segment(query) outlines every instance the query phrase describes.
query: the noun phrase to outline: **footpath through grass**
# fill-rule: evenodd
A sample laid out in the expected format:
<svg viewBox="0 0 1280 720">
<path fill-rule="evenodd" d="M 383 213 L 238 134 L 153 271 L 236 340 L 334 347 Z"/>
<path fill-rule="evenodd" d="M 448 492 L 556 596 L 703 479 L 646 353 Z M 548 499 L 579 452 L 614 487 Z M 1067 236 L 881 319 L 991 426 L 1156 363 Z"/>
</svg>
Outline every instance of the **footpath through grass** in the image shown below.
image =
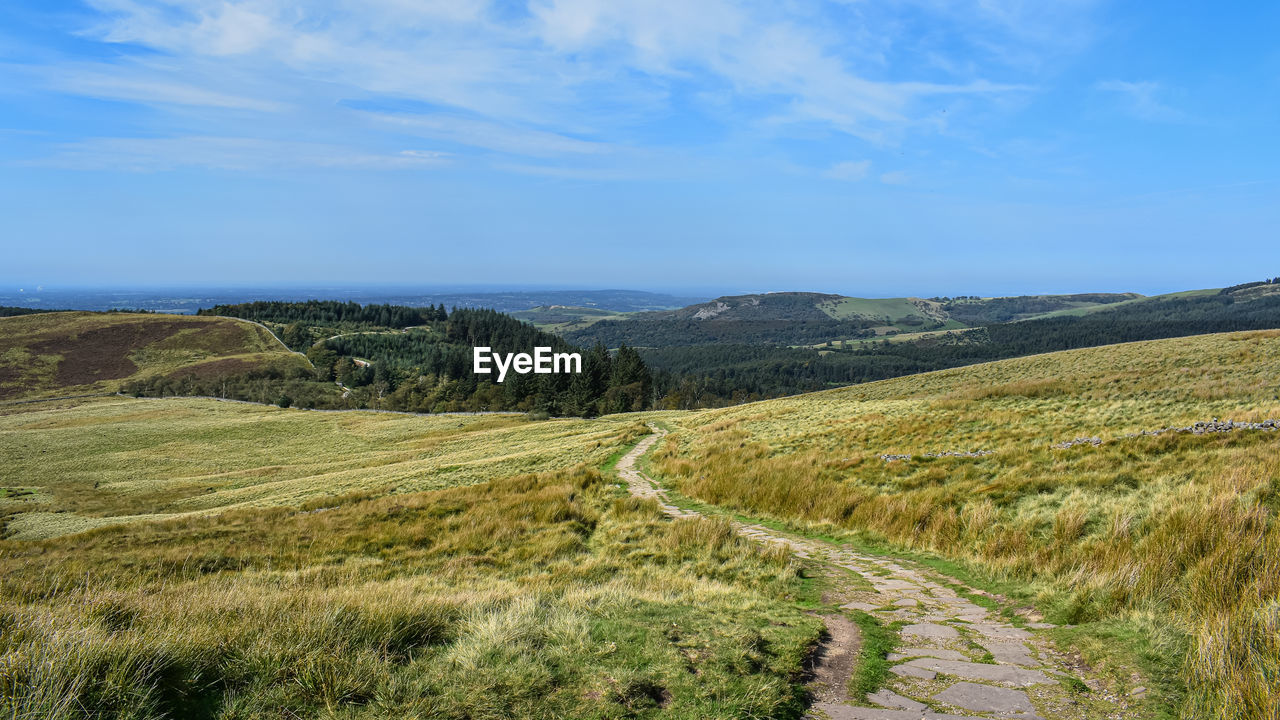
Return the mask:
<svg viewBox="0 0 1280 720">
<path fill-rule="evenodd" d="M 1076 626 L 1057 635 L 1082 650 L 1082 661 L 1119 678 L 1141 668 L 1128 685 L 1144 684 L 1151 706 L 1188 718 L 1245 719 L 1280 716 L 1280 509 L 1280 431 L 1252 430 L 1195 433 L 1176 430 L 1214 419 L 1253 423 L 1280 418 L 1280 331 L 1262 331 L 1128 344 L 1016 359 L 671 418 L 675 430 L 653 455 L 652 467 L 682 495 L 747 516 L 773 518 L 810 533 L 855 537 L 868 545 L 921 554 L 922 561 L 974 585 L 1038 607 L 1050 622 Z"/>
</svg>

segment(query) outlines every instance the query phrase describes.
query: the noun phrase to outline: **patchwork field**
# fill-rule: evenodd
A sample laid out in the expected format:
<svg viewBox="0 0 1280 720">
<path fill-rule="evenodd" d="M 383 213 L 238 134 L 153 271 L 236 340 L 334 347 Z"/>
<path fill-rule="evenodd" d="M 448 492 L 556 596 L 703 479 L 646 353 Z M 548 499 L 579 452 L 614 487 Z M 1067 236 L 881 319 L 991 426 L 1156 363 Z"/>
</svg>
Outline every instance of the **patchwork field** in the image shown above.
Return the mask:
<svg viewBox="0 0 1280 720">
<path fill-rule="evenodd" d="M 160 375 L 228 374 L 270 365 L 286 369 L 311 367 L 303 357 L 292 353 L 264 328 L 254 324 L 225 318 L 121 313 L 59 312 L 0 318 L 0 401 L 115 391 L 126 381 Z"/>
<path fill-rule="evenodd" d="M 1158 690 L 1187 717 L 1274 717 L 1280 709 L 1280 529 L 1275 520 L 1280 494 L 1280 430 L 1231 428 L 1221 432 L 1156 432 L 1216 419 L 1253 423 L 1280 418 L 1280 332 L 1265 331 L 1128 344 L 1017 359 L 677 417 L 668 443 L 655 457 L 654 467 L 684 496 L 742 513 L 795 522 L 821 533 L 855 533 L 867 542 L 940 554 L 1026 587 L 1055 622 L 1090 627 L 1115 636 L 1092 647 L 1095 662 L 1125 651 L 1177 680 Z"/>
</svg>

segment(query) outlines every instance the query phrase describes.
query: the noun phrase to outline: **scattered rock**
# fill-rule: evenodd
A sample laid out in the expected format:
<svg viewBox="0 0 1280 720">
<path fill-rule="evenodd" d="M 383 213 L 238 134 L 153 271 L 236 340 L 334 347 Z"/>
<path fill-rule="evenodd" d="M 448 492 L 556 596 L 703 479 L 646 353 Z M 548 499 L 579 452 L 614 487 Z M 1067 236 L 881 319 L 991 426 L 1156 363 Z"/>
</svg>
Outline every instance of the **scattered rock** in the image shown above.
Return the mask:
<svg viewBox="0 0 1280 720">
<path fill-rule="evenodd" d="M 936 671 L 921 667 L 909 664 L 891 666 L 889 669 L 893 673 L 903 677 L 910 677 L 928 680 L 933 680 L 937 675 Z"/>
<path fill-rule="evenodd" d="M 1041 663 L 1031 656 L 1026 645 L 1022 642 L 1012 641 L 983 641 L 978 644 L 989 651 L 997 663 L 1018 665 L 1026 667 L 1038 667 Z"/>
<path fill-rule="evenodd" d="M 857 707 L 842 704 L 824 703 L 817 703 L 812 708 L 813 712 L 806 717 L 813 718 L 823 718 L 823 720 L 919 720 L 923 718 L 927 720 L 973 720 L 972 716 L 964 716 L 915 710 L 910 710 Z"/>
<path fill-rule="evenodd" d="M 1280 420 L 1270 419 L 1260 422 L 1248 422 L 1222 421 L 1215 418 L 1209 421 L 1200 421 L 1188 426 L 1174 426 L 1125 434 L 1117 439 L 1126 439 L 1147 436 L 1157 436 L 1168 433 L 1189 433 L 1195 435 L 1236 432 L 1244 430 L 1269 431 L 1280 430 Z M 1095 446 L 1100 446 L 1103 442 L 1099 437 L 1081 437 L 1074 440 L 1053 444 L 1054 449 L 1067 449 L 1076 445 L 1089 444 Z"/>
<path fill-rule="evenodd" d="M 887 658 L 891 663 L 918 657 L 931 657 L 940 659 L 959 660 L 964 660 L 967 658 L 961 653 L 954 650 L 938 648 L 924 648 L 913 647 L 901 649 L 899 652 L 888 653 Z"/>
<path fill-rule="evenodd" d="M 936 700 L 971 711 L 1010 714 L 1027 719 L 1039 717 L 1025 692 L 1021 691 L 995 687 L 967 682 L 960 682 L 933 696 Z"/>
<path fill-rule="evenodd" d="M 1003 683 L 1023 687 L 1040 684 L 1052 684 L 1056 682 L 1041 671 L 1018 667 L 926 658 L 909 661 L 902 665 L 894 666 L 890 669 L 896 672 L 901 668 L 911 668 L 951 675 L 969 680 Z"/>
<path fill-rule="evenodd" d="M 1101 446 L 1102 440 L 1097 437 L 1077 437 L 1076 439 L 1055 444 L 1052 447 L 1056 449 L 1068 449 L 1075 446 L 1087 444 L 1095 446 Z"/>
<path fill-rule="evenodd" d="M 955 628 L 949 626 L 932 623 L 918 623 L 903 627 L 900 633 L 902 637 L 919 637 L 937 639 L 950 639 L 958 637 L 958 633 Z"/>
<path fill-rule="evenodd" d="M 928 707 L 923 703 L 907 698 L 888 689 L 882 689 L 873 693 L 866 695 L 868 700 L 878 705 L 888 708 L 916 711 L 924 711 Z"/>
<path fill-rule="evenodd" d="M 924 453 L 920 457 L 931 458 L 953 457 L 972 458 L 981 457 L 993 454 L 994 451 L 984 450 L 963 452 L 953 451 L 947 451 L 932 453 Z M 903 460 L 910 460 L 914 457 L 910 454 L 881 454 L 881 459 L 888 462 Z"/>
</svg>

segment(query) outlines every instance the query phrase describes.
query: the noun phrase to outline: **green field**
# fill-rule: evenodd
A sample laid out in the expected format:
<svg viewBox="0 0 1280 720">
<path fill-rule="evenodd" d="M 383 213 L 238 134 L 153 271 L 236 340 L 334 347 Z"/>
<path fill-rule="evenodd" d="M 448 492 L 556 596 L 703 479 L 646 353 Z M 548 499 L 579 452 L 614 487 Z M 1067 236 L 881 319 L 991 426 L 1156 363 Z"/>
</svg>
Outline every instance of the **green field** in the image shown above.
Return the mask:
<svg viewBox="0 0 1280 720">
<path fill-rule="evenodd" d="M 1208 289 L 1184 291 L 1153 296 L 1138 297 L 1107 305 L 1087 305 L 1048 312 L 1038 317 L 1078 316 L 1122 308 L 1146 302 L 1157 301 L 1179 298 L 1208 297 L 1218 294 L 1221 290 L 1215 288 Z"/>
<path fill-rule="evenodd" d="M 126 381 L 172 374 L 224 374 L 271 366 L 287 369 L 310 367 L 305 358 L 290 352 L 267 329 L 253 323 L 226 318 L 123 313 L 59 312 L 0 318 L 0 401 L 99 392 L 114 392 Z"/>
<path fill-rule="evenodd" d="M 838 320 L 861 319 L 882 319 L 886 330 L 890 328 L 895 332 L 907 332 L 926 324 L 931 325 L 942 323 L 941 329 L 962 328 L 963 324 L 949 319 L 941 308 L 940 303 L 916 298 L 861 298 L 845 297 L 838 300 L 819 304 L 818 308 L 832 318 Z"/>
<path fill-rule="evenodd" d="M 513 317 L 532 324 L 540 330 L 561 334 L 583 329 L 599 321 L 626 318 L 628 313 L 591 308 L 564 306 L 542 306 L 535 308 L 510 313 Z"/>
</svg>

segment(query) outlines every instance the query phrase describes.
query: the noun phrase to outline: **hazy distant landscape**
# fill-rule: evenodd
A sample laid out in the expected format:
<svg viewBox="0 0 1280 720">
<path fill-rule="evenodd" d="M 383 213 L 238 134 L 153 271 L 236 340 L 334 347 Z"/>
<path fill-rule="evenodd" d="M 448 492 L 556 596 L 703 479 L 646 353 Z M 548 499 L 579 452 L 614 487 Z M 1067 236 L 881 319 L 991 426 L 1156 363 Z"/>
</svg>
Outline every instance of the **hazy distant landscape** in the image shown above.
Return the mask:
<svg viewBox="0 0 1280 720">
<path fill-rule="evenodd" d="M 145 288 L 126 290 L 117 288 L 97 289 L 92 288 L 26 289 L 0 291 L 0 305 L 50 310 L 65 309 L 100 311 L 116 309 L 191 314 L 203 307 L 260 300 L 301 301 L 317 298 L 363 303 L 379 303 L 419 307 L 442 304 L 447 307 L 490 308 L 505 312 L 514 312 L 547 305 L 562 305 L 618 312 L 628 312 L 674 308 L 697 302 L 701 299 L 638 291 L 618 290 L 584 291 L 562 290 L 531 290 L 477 286 L 462 288 L 398 288 L 375 285 L 371 288 L 338 287 L 244 288 Z"/>
</svg>

